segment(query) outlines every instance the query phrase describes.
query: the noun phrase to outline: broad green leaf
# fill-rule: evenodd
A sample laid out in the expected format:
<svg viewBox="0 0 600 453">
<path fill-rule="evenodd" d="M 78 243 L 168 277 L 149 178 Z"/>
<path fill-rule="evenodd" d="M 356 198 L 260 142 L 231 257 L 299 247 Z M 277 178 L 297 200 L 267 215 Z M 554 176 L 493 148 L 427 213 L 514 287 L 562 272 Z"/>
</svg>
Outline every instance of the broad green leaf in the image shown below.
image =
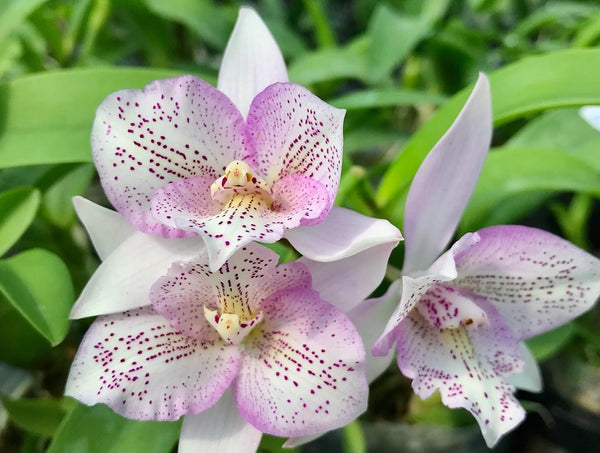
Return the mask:
<svg viewBox="0 0 600 453">
<path fill-rule="evenodd" d="M 524 192 L 539 191 L 580 191 L 600 195 L 600 173 L 579 159 L 560 150 L 525 148 L 504 148 L 493 150 L 488 156 L 477 184 L 461 220 L 460 228 L 461 232 L 473 231 L 482 227 L 490 225 L 488 217 L 496 204 L 502 200 Z"/>
<path fill-rule="evenodd" d="M 0 361 L 19 366 L 24 366 L 29 364 L 33 360 L 48 352 L 51 348 L 49 342 L 26 320 L 23 317 L 0 291 Z"/>
<path fill-rule="evenodd" d="M 95 173 L 95 167 L 91 164 L 83 164 L 78 166 L 63 177 L 49 188 L 43 195 L 43 212 L 51 222 L 58 226 L 65 228 L 72 224 L 75 218 L 75 212 L 72 203 L 72 197 L 78 195 L 82 195 L 89 185 L 92 178 Z"/>
<path fill-rule="evenodd" d="M 576 332 L 577 329 L 573 323 L 567 323 L 567 324 L 527 340 L 526 342 L 536 360 L 541 361 L 545 360 L 560 350 L 573 336 Z"/>
<path fill-rule="evenodd" d="M 366 79 L 366 53 L 369 46 L 369 40 L 363 37 L 342 48 L 328 48 L 312 52 L 308 52 L 300 56 L 290 65 L 288 69 L 290 80 L 303 85 L 308 85 L 320 82 L 345 78 L 362 79 Z"/>
<path fill-rule="evenodd" d="M 0 42 L 6 38 L 23 23 L 27 16 L 48 0 L 3 0 L 2 4 L 0 4 Z"/>
<path fill-rule="evenodd" d="M 382 2 L 377 7 L 370 21 L 367 34 L 370 44 L 367 56 L 367 78 L 374 83 L 380 81 L 390 74 L 392 69 L 404 59 L 432 28 L 426 19 L 421 17 L 402 16 Z"/>
<path fill-rule="evenodd" d="M 113 412 L 108 406 L 100 404 L 90 407 L 79 404 L 78 403 L 63 421 L 46 453 L 62 453 L 66 452 L 89 453 L 121 453 L 132 452 L 155 453 L 167 453 L 171 451 L 179 436 L 180 428 L 180 422 L 169 422 L 141 421 L 126 419 Z"/>
<path fill-rule="evenodd" d="M 151 69 L 115 68 L 103 68 L 99 69 L 79 69 L 58 71 L 23 77 L 4 84 L 0 84 L 0 108 L 3 120 L 0 124 L 0 168 L 29 165 L 72 162 L 92 162 L 89 141 L 91 127 L 97 107 L 108 94 L 121 89 L 134 88 L 142 88 L 152 80 L 182 75 L 175 71 Z"/>
<path fill-rule="evenodd" d="M 2 398 L 2 405 L 6 408 L 13 423 L 25 430 L 43 436 L 53 436 L 66 414 L 73 401 L 68 399 L 52 399 L 48 398 L 28 399 L 14 399 Z"/>
<path fill-rule="evenodd" d="M 69 327 L 69 311 L 74 301 L 73 289 L 69 273 L 64 263 L 54 254 L 42 249 L 32 249 L 10 258 L 0 261 L 0 291 L 6 299 L 20 314 L 24 318 L 53 345 L 60 343 L 66 335 Z"/>
<path fill-rule="evenodd" d="M 211 0 L 144 0 L 147 7 L 156 14 L 164 18 L 180 22 L 184 24 L 192 30 L 197 33 L 207 42 L 221 50 L 225 48 L 229 34 L 233 28 L 237 10 L 230 8 L 217 7 Z"/>
<path fill-rule="evenodd" d="M 366 441 L 363 430 L 360 424 L 357 420 L 355 420 L 342 428 L 343 438 L 343 449 L 344 453 L 367 453 L 367 446 Z"/>
<path fill-rule="evenodd" d="M 574 47 L 584 47 L 592 45 L 600 39 L 600 10 L 599 10 L 586 21 L 584 23 L 577 32 L 573 40 L 572 45 Z"/>
<path fill-rule="evenodd" d="M 33 220 L 40 203 L 40 195 L 39 191 L 31 187 L 22 187 L 0 193 L 0 256 L 6 252 L 22 235 Z"/>
<path fill-rule="evenodd" d="M 386 107 L 395 106 L 406 106 L 424 104 L 432 104 L 437 105 L 443 103 L 446 99 L 444 96 L 425 92 L 400 89 L 369 89 L 350 93 L 328 101 L 331 104 L 338 108 L 351 110 Z"/>
<path fill-rule="evenodd" d="M 578 49 L 556 52 L 541 56 L 527 58 L 493 72 L 490 76 L 495 124 L 499 125 L 534 112 L 547 109 L 600 103 L 600 90 L 598 90 L 598 80 L 600 76 L 600 49 Z M 456 95 L 433 115 L 412 137 L 387 171 L 377 192 L 376 202 L 381 207 L 392 209 L 395 198 L 406 189 L 424 157 L 452 123 L 465 102 L 472 87 L 468 87 Z M 399 219 L 395 218 L 391 220 L 398 224 Z"/>
<path fill-rule="evenodd" d="M 365 151 L 371 148 L 376 148 L 384 146 L 401 146 L 407 139 L 406 135 L 400 132 L 392 131 L 388 129 L 380 128 L 364 127 L 366 128 L 353 128 L 344 133 L 344 155 L 350 155 L 359 151 Z"/>
<path fill-rule="evenodd" d="M 580 116 L 577 109 L 560 109 L 546 112 L 530 122 L 518 132 L 506 143 L 506 147 L 531 147 L 551 149 L 561 149 L 587 163 L 593 168 L 600 172 L 600 133 L 587 124 Z"/>
</svg>

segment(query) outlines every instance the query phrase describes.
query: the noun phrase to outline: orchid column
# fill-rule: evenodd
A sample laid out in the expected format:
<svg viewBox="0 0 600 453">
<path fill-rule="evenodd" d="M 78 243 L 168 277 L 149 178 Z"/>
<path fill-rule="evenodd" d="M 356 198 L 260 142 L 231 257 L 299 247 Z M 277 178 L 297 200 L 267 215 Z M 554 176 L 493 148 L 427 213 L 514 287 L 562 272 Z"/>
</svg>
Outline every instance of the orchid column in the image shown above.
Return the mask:
<svg viewBox="0 0 600 453">
<path fill-rule="evenodd" d="M 464 407 L 476 418 L 489 447 L 523 420 L 525 412 L 513 395 L 515 386 L 534 391 L 542 387 L 536 363 L 522 341 L 565 323 L 589 309 L 600 295 L 600 260 L 560 238 L 541 230 L 520 226 L 494 226 L 464 236 L 436 260 L 451 239 L 479 175 L 491 140 L 492 116 L 489 84 L 485 74 L 480 76 L 470 97 L 452 126 L 426 157 L 414 178 L 408 194 L 404 216 L 405 254 L 402 279 L 394 283 L 386 295 L 371 304 L 385 304 L 395 300 L 398 305 L 373 349 L 373 354 L 385 356 L 396 343 L 398 365 L 403 374 L 413 380 L 412 387 L 421 398 L 427 398 L 439 389 L 444 404 L 452 408 Z"/>
</svg>

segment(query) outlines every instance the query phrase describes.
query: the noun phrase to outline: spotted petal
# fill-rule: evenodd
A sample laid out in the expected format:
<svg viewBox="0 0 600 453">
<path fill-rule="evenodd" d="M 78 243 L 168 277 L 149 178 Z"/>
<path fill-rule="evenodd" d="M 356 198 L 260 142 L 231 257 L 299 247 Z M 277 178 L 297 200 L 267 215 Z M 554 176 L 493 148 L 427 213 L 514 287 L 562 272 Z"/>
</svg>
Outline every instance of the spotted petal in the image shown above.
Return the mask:
<svg viewBox="0 0 600 453">
<path fill-rule="evenodd" d="M 319 299 L 317 293 L 309 289 L 298 289 L 290 291 L 281 291 L 261 304 L 265 321 L 249 339 L 238 375 L 234 382 L 233 389 L 241 414 L 260 431 L 280 436 L 302 436 L 321 432 L 342 426 L 351 421 L 366 409 L 368 388 L 365 376 L 365 359 L 364 348 L 359 335 L 348 318 L 335 308 Z"/>
<path fill-rule="evenodd" d="M 398 365 L 404 375 L 413 379 L 412 386 L 416 394 L 425 399 L 432 395 L 435 390 L 439 390 L 444 404 L 451 408 L 465 407 L 476 419 L 488 446 L 492 447 L 502 435 L 511 430 L 523 420 L 525 412 L 513 395 L 514 388 L 506 382 L 503 376 L 521 371 L 523 364 L 518 355 L 518 344 L 497 314 L 486 310 L 491 323 L 486 327 L 470 330 L 465 328 L 440 330 L 429 324 L 416 310 L 409 314 L 401 323 L 395 333 L 398 347 Z"/>
<path fill-rule="evenodd" d="M 99 317 L 92 325 L 81 343 L 70 372 L 65 393 L 88 405 L 104 403 L 123 416 L 141 420 L 175 420 L 185 414 L 196 414 L 209 408 L 217 401 L 229 386 L 237 371 L 239 364 L 239 351 L 235 348 L 225 346 L 215 332 L 212 339 L 194 340 L 177 332 L 166 320 L 149 307 L 126 312 Z"/>
<path fill-rule="evenodd" d="M 136 231 L 118 212 L 105 208 L 79 196 L 73 197 L 73 203 L 78 216 L 81 221 L 84 225 L 101 260 L 103 260 L 116 248 Z"/>
<path fill-rule="evenodd" d="M 489 83 L 485 75 L 481 74 L 468 100 L 451 127 L 430 152 L 421 165 L 411 185 L 406 203 L 404 219 L 404 233 L 406 240 L 405 257 L 403 271 L 407 273 L 427 268 L 446 246 L 452 236 L 481 171 L 490 144 L 492 132 L 492 115 Z"/>
<path fill-rule="evenodd" d="M 178 453 L 219 452 L 255 453 L 258 448 L 263 433 L 251 425 L 240 415 L 235 401 L 229 389 L 213 407 L 196 415 L 185 415 L 179 441 Z"/>
<path fill-rule="evenodd" d="M 158 80 L 147 86 L 144 91 L 136 90 L 124 90 L 109 95 L 97 110 L 91 138 L 93 156 L 106 194 L 113 206 L 139 230 L 169 237 L 180 237 L 189 234 L 162 225 L 153 218 L 150 211 L 150 198 L 157 189 L 170 182 L 199 175 L 210 176 L 214 181 L 231 160 L 245 158 L 251 151 L 243 133 L 244 121 L 238 110 L 226 96 L 202 80 L 188 75 L 178 78 Z"/>
<path fill-rule="evenodd" d="M 238 18 L 225 50 L 219 73 L 217 88 L 224 93 L 233 101 L 245 118 L 253 98 L 266 87 L 277 82 L 287 82 L 288 78 L 284 60 L 278 47 L 272 35 L 262 20 L 252 8 L 242 7 L 239 12 Z"/>
<path fill-rule="evenodd" d="M 272 189 L 274 201 L 271 206 L 262 194 L 256 193 L 235 196 L 225 205 L 211 199 L 207 177 L 199 177 L 180 181 L 168 185 L 158 191 L 152 200 L 154 216 L 165 223 L 182 229 L 196 232 L 205 240 L 210 259 L 211 268 L 216 271 L 236 250 L 254 240 L 267 243 L 275 242 L 281 238 L 285 229 L 294 228 L 305 222 L 310 222 L 320 218 L 329 205 L 329 195 L 320 183 L 303 175 L 291 175 L 276 182 Z"/>
<path fill-rule="evenodd" d="M 496 226 L 477 231 L 480 241 L 456 257 L 458 277 L 453 284 L 457 287 L 465 288 L 491 301 L 519 339 L 525 339 L 556 327 L 580 315 L 591 307 L 600 294 L 600 260 L 562 239 L 545 231 L 521 226 Z"/>
<path fill-rule="evenodd" d="M 321 183 L 329 194 L 329 204 L 327 211 L 331 208 L 337 192 L 341 171 L 343 140 L 342 128 L 345 111 L 337 109 L 324 102 L 299 85 L 288 83 L 278 83 L 269 86 L 254 99 L 250 107 L 247 120 L 247 133 L 256 143 L 257 171 L 265 176 L 268 183 L 273 183 L 288 175 L 301 174 Z"/>
<path fill-rule="evenodd" d="M 109 255 L 92 276 L 86 285 L 71 311 L 70 318 L 78 318 L 119 312 L 140 307 L 150 305 L 149 292 L 152 285 L 160 276 L 164 275 L 174 261 L 188 260 L 201 253 L 204 249 L 203 241 L 197 237 L 193 237 L 181 239 L 168 239 L 139 232 L 135 232 Z"/>
</svg>

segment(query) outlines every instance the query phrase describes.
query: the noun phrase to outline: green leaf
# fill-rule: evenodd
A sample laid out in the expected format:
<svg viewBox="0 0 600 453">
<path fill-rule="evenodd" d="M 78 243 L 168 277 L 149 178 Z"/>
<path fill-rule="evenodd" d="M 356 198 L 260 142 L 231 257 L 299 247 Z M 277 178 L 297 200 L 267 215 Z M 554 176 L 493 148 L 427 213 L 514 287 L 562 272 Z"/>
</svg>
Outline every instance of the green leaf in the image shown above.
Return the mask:
<svg viewBox="0 0 600 453">
<path fill-rule="evenodd" d="M 442 103 L 446 100 L 445 96 L 419 91 L 415 91 L 400 89 L 368 89 L 347 94 L 331 100 L 327 101 L 338 108 L 350 110 L 398 106 L 406 106 L 424 104 L 432 104 L 437 105 Z"/>
<path fill-rule="evenodd" d="M 577 109 L 560 109 L 552 111 L 548 111 L 531 121 L 511 138 L 506 144 L 507 147 L 514 147 L 518 148 L 531 147 L 563 150 L 567 153 L 577 157 L 598 171 L 600 171 L 600 134 L 583 120 L 580 116 Z"/>
<path fill-rule="evenodd" d="M 8 301 L 0 290 L 0 361 L 9 363 L 18 366 L 26 366 L 33 360 L 49 352 L 51 348 L 50 344 L 16 309 L 13 304 Z"/>
<path fill-rule="evenodd" d="M 303 85 L 308 85 L 320 82 L 345 78 L 362 79 L 366 78 L 366 54 L 369 44 L 369 40 L 363 37 L 354 41 L 347 46 L 340 48 L 328 48 L 312 52 L 308 52 L 300 56 L 290 65 L 288 69 L 290 80 Z"/>
<path fill-rule="evenodd" d="M 206 41 L 221 50 L 225 48 L 229 34 L 233 27 L 236 15 L 235 9 L 227 9 L 215 6 L 211 0 L 144 0 L 147 7 L 156 14 L 164 18 L 182 23 L 197 33 Z"/>
<path fill-rule="evenodd" d="M 42 249 L 32 249 L 10 258 L 0 261 L 0 291 L 8 301 L 20 314 L 24 318 L 53 345 L 60 343 L 66 335 L 69 327 L 69 311 L 74 301 L 74 295 L 70 275 L 64 263 L 54 254 Z"/>
<path fill-rule="evenodd" d="M 555 191 L 579 191 L 600 195 L 600 173 L 579 159 L 561 150 L 553 150 L 529 148 L 503 148 L 494 150 L 488 155 L 480 177 L 462 218 L 460 228 L 461 232 L 473 231 L 485 226 L 489 225 L 488 217 L 496 204 L 502 200 L 525 192 L 550 190 Z"/>
<path fill-rule="evenodd" d="M 495 125 L 499 125 L 537 111 L 554 108 L 592 104 L 600 104 L 600 92 L 598 88 L 598 77 L 600 73 L 600 49 L 579 49 L 556 52 L 546 55 L 527 58 L 498 70 L 490 74 Z M 468 87 L 456 95 L 433 115 L 412 137 L 387 171 L 378 190 L 376 199 L 378 206 L 383 207 L 392 204 L 399 194 L 404 192 L 425 156 L 453 122 L 473 87 Z M 390 219 L 397 224 L 398 219 Z"/>
<path fill-rule="evenodd" d="M 384 3 L 378 4 L 370 22 L 367 34 L 370 44 L 367 56 L 367 78 L 372 82 L 378 82 L 385 78 L 395 66 L 405 59 L 405 58 L 432 28 L 425 18 L 419 17 L 401 16 Z"/>
<path fill-rule="evenodd" d="M 64 176 L 47 190 L 43 196 L 43 211 L 47 218 L 54 224 L 65 229 L 75 220 L 75 213 L 72 202 L 72 197 L 78 195 L 83 195 L 95 173 L 95 167 L 91 164 L 83 164 L 78 166 Z"/>
<path fill-rule="evenodd" d="M 105 405 L 98 405 L 90 407 L 78 404 L 63 421 L 46 453 L 62 453 L 66 452 L 89 453 L 120 453 L 127 452 L 166 453 L 171 451 L 179 436 L 181 422 L 167 422 L 141 421 L 126 419 L 118 415 Z"/>
<path fill-rule="evenodd" d="M 39 191 L 31 187 L 25 187 L 14 189 L 0 193 L 0 256 L 6 252 L 22 235 L 33 220 L 40 203 L 40 195 Z"/>
<path fill-rule="evenodd" d="M 73 162 L 92 162 L 89 142 L 91 127 L 97 107 L 108 94 L 121 89 L 134 88 L 142 88 L 152 80 L 182 75 L 175 71 L 151 69 L 115 68 L 103 68 L 99 69 L 79 69 L 58 71 L 23 77 L 4 84 L 0 84 L 0 116 L 3 120 L 0 124 L 0 168 L 28 165 Z"/>
<path fill-rule="evenodd" d="M 72 400 L 43 398 L 35 399 L 14 399 L 2 398 L 2 404 L 6 409 L 12 421 L 21 428 L 32 433 L 44 436 L 53 436 L 68 411 L 68 406 L 72 406 Z"/>
<path fill-rule="evenodd" d="M 526 342 L 536 360 L 541 361 L 545 360 L 560 350 L 573 336 L 576 332 L 577 329 L 573 323 L 568 323 L 557 328 L 527 340 Z"/>
<path fill-rule="evenodd" d="M 360 424 L 357 420 L 355 420 L 342 428 L 343 440 L 343 449 L 344 453 L 366 453 L 367 449 L 366 440 L 364 435 L 363 430 Z"/>
<path fill-rule="evenodd" d="M 48 0 L 3 0 L 3 4 L 0 8 L 0 42 L 9 36 L 9 34 L 18 28 L 33 11 Z"/>
</svg>

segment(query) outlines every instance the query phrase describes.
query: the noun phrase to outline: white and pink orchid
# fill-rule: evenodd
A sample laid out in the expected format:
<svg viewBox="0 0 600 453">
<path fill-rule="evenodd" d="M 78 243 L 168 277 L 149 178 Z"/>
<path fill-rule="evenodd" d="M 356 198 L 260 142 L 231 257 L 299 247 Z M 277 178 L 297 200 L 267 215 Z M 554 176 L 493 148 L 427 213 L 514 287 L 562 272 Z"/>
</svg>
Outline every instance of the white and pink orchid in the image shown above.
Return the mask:
<svg viewBox="0 0 600 453">
<path fill-rule="evenodd" d="M 243 7 L 226 50 L 219 74 L 217 89 L 200 79 L 190 76 L 155 81 L 143 90 L 123 90 L 108 96 L 98 108 L 92 132 L 92 153 L 106 194 L 113 205 L 137 230 L 170 238 L 200 235 L 205 241 L 212 271 L 216 271 L 238 249 L 252 241 L 273 243 L 285 236 L 304 255 L 323 261 L 339 259 L 359 251 L 347 249 L 349 237 L 328 244 L 320 239 L 328 224 L 322 224 L 332 210 L 347 223 L 352 223 L 358 215 L 350 211 L 332 207 L 340 180 L 343 140 L 342 128 L 345 112 L 327 104 L 302 87 L 289 82 L 283 58 L 271 34 L 255 12 Z M 385 234 L 395 230 L 395 243 L 400 239 L 399 232 L 387 224 Z M 303 248 L 307 236 L 312 246 Z"/>
<path fill-rule="evenodd" d="M 499 438 L 522 421 L 526 413 L 513 395 L 515 386 L 534 391 L 541 389 L 541 381 L 537 364 L 522 341 L 565 323 L 589 309 L 600 295 L 600 260 L 564 240 L 545 231 L 521 226 L 495 226 L 465 235 L 445 253 L 436 259 L 449 242 L 477 180 L 490 144 L 492 131 L 491 97 L 487 78 L 481 74 L 471 95 L 455 122 L 424 160 L 410 188 L 404 213 L 405 255 L 402 279 L 394 283 L 383 298 L 371 300 L 371 304 L 388 303 L 391 298 L 398 304 L 372 351 L 376 355 L 386 355 L 396 343 L 398 365 L 403 374 L 413 380 L 412 387 L 421 398 L 427 398 L 439 389 L 443 404 L 453 408 L 464 407 L 476 418 L 488 446 L 493 446 Z"/>
<path fill-rule="evenodd" d="M 277 266 L 278 255 L 263 246 L 250 243 L 235 254 L 215 274 L 210 270 L 206 253 L 193 260 L 174 263 L 168 273 L 154 284 L 148 297 L 138 299 L 135 307 L 123 313 L 100 316 L 92 325 L 80 346 L 69 376 L 66 393 L 87 404 L 105 403 L 118 413 L 134 419 L 175 420 L 184 415 L 183 442 L 187 442 L 185 433 L 189 430 L 197 440 L 204 433 L 204 446 L 212 436 L 203 411 L 211 409 L 213 416 L 219 416 L 234 398 L 239 413 L 254 429 L 244 427 L 256 446 L 263 432 L 283 436 L 307 435 L 342 426 L 365 410 L 368 388 L 365 373 L 365 353 L 361 338 L 349 319 L 339 310 L 321 299 L 311 287 L 311 277 L 307 267 L 297 261 Z M 229 388 L 233 394 L 223 396 Z"/>
</svg>

